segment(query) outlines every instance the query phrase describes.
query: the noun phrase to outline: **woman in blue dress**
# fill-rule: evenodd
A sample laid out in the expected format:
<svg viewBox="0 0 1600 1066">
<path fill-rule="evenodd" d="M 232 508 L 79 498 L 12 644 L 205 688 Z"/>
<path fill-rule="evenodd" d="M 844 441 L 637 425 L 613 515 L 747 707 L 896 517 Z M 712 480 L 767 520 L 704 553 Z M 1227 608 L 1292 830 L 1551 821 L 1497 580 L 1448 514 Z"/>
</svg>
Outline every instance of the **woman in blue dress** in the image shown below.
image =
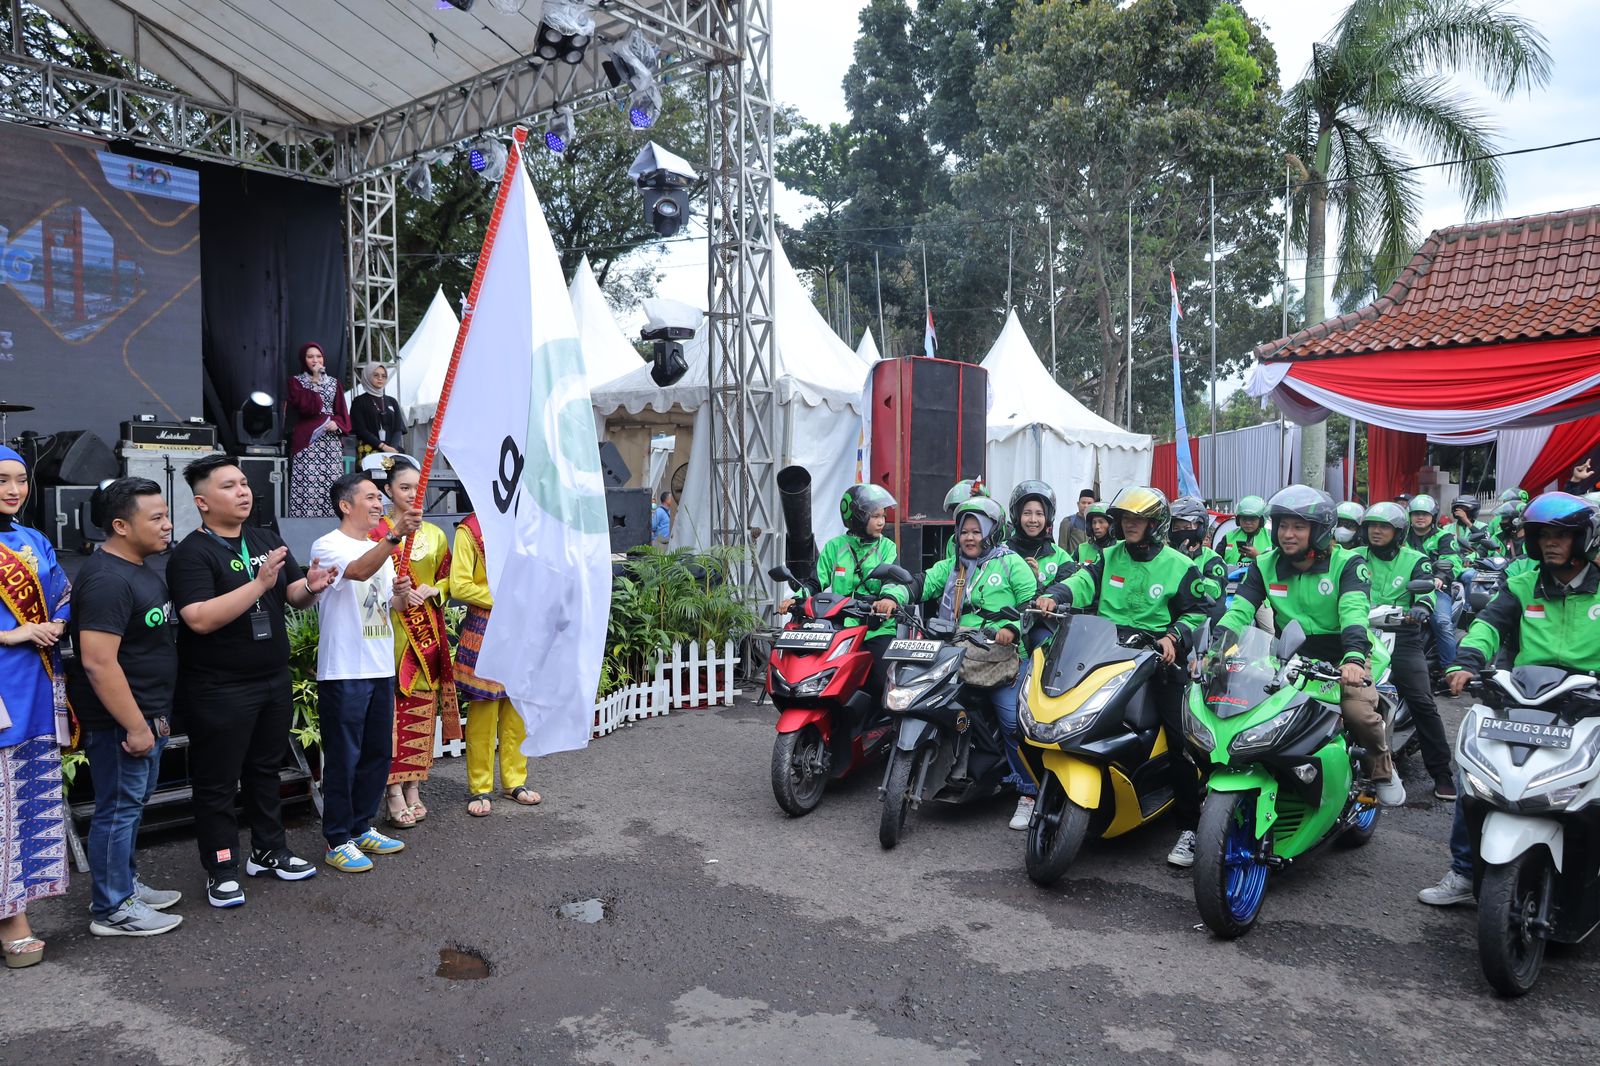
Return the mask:
<svg viewBox="0 0 1600 1066">
<path fill-rule="evenodd" d="M 26 464 L 17 452 L 0 445 L 0 949 L 9 968 L 29 967 L 43 959 L 45 943 L 34 937 L 25 912 L 30 902 L 67 892 L 67 867 L 60 745 L 69 730 L 58 645 L 68 619 L 70 586 L 45 535 L 16 523 L 16 517 L 26 503 L 30 488 Z"/>
</svg>

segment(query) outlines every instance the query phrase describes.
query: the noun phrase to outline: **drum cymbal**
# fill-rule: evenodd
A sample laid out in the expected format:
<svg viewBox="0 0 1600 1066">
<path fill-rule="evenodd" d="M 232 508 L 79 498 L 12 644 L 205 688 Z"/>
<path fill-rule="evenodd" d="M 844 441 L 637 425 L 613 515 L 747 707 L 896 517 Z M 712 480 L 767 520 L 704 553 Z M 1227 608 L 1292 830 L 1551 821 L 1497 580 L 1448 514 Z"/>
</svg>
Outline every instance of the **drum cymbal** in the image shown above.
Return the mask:
<svg viewBox="0 0 1600 1066">
<path fill-rule="evenodd" d="M 21 413 L 30 412 L 36 409 L 33 406 L 25 404 L 15 403 L 0 400 L 0 414 Z"/>
</svg>

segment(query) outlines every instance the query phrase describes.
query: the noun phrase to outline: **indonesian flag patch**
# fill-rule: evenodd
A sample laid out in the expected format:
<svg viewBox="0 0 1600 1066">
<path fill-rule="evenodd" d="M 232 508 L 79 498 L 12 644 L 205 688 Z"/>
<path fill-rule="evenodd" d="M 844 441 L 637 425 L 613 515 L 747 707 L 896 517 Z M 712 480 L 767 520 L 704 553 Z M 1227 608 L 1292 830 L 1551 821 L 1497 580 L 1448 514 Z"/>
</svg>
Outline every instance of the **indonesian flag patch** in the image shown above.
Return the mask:
<svg viewBox="0 0 1600 1066">
<path fill-rule="evenodd" d="M 1524 617 L 1531 620 L 1544 620 L 1546 616 L 1545 611 L 1545 605 L 1537 603 L 1526 605 L 1524 612 Z"/>
<path fill-rule="evenodd" d="M 1119 589 L 1123 588 L 1125 584 L 1125 578 L 1119 575 L 1114 575 L 1109 578 L 1109 583 L 1111 587 Z"/>
<path fill-rule="evenodd" d="M 837 565 L 834 571 L 836 575 L 844 575 L 848 572 L 846 567 L 839 565 Z"/>
<path fill-rule="evenodd" d="M 1269 594 L 1275 597 L 1287 597 L 1289 593 L 1288 585 L 1280 583 L 1273 583 L 1268 586 Z"/>
</svg>

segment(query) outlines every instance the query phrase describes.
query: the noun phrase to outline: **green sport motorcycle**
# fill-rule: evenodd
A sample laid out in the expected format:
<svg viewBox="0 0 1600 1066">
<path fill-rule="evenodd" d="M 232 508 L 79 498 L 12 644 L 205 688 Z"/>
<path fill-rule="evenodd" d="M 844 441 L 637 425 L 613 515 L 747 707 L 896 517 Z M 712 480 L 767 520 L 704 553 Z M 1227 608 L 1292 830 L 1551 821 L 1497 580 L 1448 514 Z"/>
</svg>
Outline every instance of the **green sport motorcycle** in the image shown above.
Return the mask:
<svg viewBox="0 0 1600 1066">
<path fill-rule="evenodd" d="M 1358 759 L 1363 750 L 1348 746 L 1341 715 L 1339 667 L 1294 654 L 1306 638 L 1298 622 L 1292 622 L 1279 639 L 1252 626 L 1233 647 L 1206 649 L 1210 630 L 1202 631 L 1201 648 L 1217 655 L 1217 667 L 1189 687 L 1183 720 L 1187 740 L 1212 766 L 1197 833 L 1193 871 L 1196 903 L 1207 926 L 1218 936 L 1233 939 L 1248 932 L 1261 912 L 1271 871 L 1278 870 L 1330 842 L 1359 847 L 1371 838 L 1378 815 L 1378 801 Z"/>
</svg>

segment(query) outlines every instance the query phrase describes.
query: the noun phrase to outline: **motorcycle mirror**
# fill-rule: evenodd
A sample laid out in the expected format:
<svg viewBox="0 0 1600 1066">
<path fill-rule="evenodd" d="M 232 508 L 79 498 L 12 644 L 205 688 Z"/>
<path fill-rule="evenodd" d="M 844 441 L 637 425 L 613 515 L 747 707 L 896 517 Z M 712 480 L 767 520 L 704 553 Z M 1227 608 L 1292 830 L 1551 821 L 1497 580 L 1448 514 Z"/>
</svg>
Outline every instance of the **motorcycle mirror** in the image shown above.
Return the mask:
<svg viewBox="0 0 1600 1066">
<path fill-rule="evenodd" d="M 1432 581 L 1428 579 L 1418 579 L 1408 583 L 1407 588 L 1408 591 L 1415 594 L 1423 594 L 1434 591 L 1434 585 Z"/>
<path fill-rule="evenodd" d="M 786 565 L 779 565 L 772 568 L 768 571 L 768 577 L 775 581 L 786 582 L 793 585 L 798 585 L 799 581 Z"/>
<path fill-rule="evenodd" d="M 1488 535 L 1486 530 L 1479 529 L 1472 532 L 1469 536 L 1469 542 L 1476 544 L 1484 542 L 1488 540 Z"/>
<path fill-rule="evenodd" d="M 1198 657 L 1203 657 L 1209 649 L 1212 633 L 1211 619 L 1207 619 L 1195 637 L 1194 646 L 1194 654 Z"/>
<path fill-rule="evenodd" d="M 1306 635 L 1298 619 L 1290 622 L 1276 642 L 1274 653 L 1275 657 L 1285 660 L 1292 656 L 1305 641 Z"/>
<path fill-rule="evenodd" d="M 899 584 L 908 586 L 913 584 L 913 577 L 909 571 L 896 564 L 887 563 L 878 566 L 869 574 L 870 578 L 880 581 L 889 581 Z"/>
<path fill-rule="evenodd" d="M 995 613 L 1000 619 L 1008 621 L 1020 621 L 1023 616 L 1021 611 L 1014 606 L 1008 606 Z"/>
</svg>

